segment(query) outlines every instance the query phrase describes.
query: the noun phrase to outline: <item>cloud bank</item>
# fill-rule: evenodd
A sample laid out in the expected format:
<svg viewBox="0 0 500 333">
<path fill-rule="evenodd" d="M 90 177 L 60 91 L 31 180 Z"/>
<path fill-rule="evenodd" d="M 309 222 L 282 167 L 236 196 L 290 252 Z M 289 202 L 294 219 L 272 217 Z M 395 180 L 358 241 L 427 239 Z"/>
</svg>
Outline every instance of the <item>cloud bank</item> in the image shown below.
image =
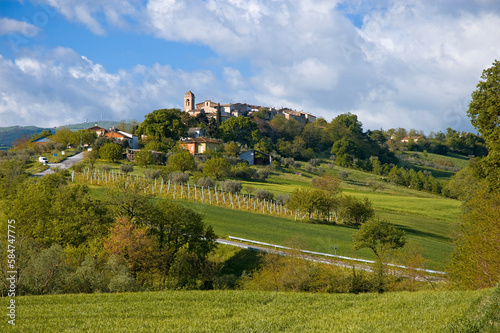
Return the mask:
<svg viewBox="0 0 500 333">
<path fill-rule="evenodd" d="M 340 113 L 349 112 L 356 113 L 366 129 L 401 127 L 437 131 L 449 128 L 472 130 L 465 115 L 470 94 L 474 90 L 483 69 L 489 67 L 500 53 L 500 4 L 496 1 L 385 1 L 381 2 L 314 0 L 253 0 L 159 1 L 94 1 L 48 0 L 43 2 L 55 9 L 69 21 L 84 25 L 95 34 L 105 36 L 108 29 L 133 30 L 162 40 L 203 45 L 213 49 L 221 62 L 245 59 L 251 64 L 251 74 L 245 74 L 236 66 L 224 66 L 222 76 L 209 69 L 190 71 L 160 63 L 147 68 L 141 64 L 110 73 L 102 66 L 65 47 L 18 53 L 14 61 L 0 57 L 0 116 L 2 126 L 36 124 L 51 126 L 101 118 L 142 120 L 144 115 L 156 108 L 181 107 L 183 94 L 190 88 L 196 95 L 198 100 L 213 99 L 223 102 L 242 102 L 279 107 L 286 106 L 306 111 L 330 120 Z M 0 20 L 0 32 L 18 28 L 3 28 Z"/>
</svg>

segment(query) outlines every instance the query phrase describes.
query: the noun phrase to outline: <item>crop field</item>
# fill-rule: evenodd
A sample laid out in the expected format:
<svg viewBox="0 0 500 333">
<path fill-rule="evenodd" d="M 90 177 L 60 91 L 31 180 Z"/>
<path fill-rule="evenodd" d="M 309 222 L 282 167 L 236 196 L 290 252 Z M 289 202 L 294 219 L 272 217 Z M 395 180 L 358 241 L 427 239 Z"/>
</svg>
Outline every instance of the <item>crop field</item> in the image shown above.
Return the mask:
<svg viewBox="0 0 500 333">
<path fill-rule="evenodd" d="M 469 309 L 492 290 L 481 291 L 393 293 L 381 294 L 320 294 L 236 291 L 177 291 L 107 294 L 91 294 L 28 296 L 16 297 L 16 327 L 10 331 L 27 332 L 441 332 L 468 313 Z M 0 331 L 7 332 L 7 321 L 5 317 L 0 324 Z M 6 299 L 2 299 L 2 308 L 6 308 Z"/>
</svg>

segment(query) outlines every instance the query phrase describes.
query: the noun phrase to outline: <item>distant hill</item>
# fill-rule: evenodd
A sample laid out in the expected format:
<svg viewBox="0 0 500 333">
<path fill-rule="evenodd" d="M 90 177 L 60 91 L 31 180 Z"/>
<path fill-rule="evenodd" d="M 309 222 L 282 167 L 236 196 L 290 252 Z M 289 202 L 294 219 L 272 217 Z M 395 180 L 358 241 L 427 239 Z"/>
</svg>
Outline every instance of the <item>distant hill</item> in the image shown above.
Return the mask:
<svg viewBox="0 0 500 333">
<path fill-rule="evenodd" d="M 31 136 L 31 135 L 42 132 L 44 130 L 49 130 L 49 128 L 42 128 L 34 126 L 13 126 L 9 127 L 0 127 L 0 149 L 10 149 L 12 142 L 20 138 L 25 135 Z"/>
<path fill-rule="evenodd" d="M 120 123 L 116 121 L 99 121 L 97 122 L 90 122 L 75 124 L 65 125 L 53 128 L 44 128 L 33 126 L 20 126 L 0 127 L 0 149 L 9 149 L 14 141 L 21 138 L 22 136 L 26 135 L 30 136 L 41 132 L 44 130 L 49 130 L 53 133 L 57 132 L 60 128 L 65 127 L 75 131 L 92 127 L 96 124 L 101 127 L 105 128 L 109 128 L 111 126 L 115 126 Z"/>
</svg>

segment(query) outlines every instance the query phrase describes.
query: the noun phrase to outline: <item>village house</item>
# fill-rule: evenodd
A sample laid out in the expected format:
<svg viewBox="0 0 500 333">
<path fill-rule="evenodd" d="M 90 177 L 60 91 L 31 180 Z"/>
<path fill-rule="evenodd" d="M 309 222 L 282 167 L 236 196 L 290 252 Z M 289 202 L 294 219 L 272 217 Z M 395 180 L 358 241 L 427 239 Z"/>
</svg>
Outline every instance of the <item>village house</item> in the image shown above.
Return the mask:
<svg viewBox="0 0 500 333">
<path fill-rule="evenodd" d="M 87 129 L 95 131 L 98 137 L 107 137 L 111 139 L 116 139 L 121 141 L 126 140 L 128 141 L 129 145 L 130 148 L 134 149 L 138 149 L 138 137 L 132 134 L 122 131 L 119 130 L 112 126 L 109 130 L 104 129 L 106 128 L 99 127 L 96 123 L 95 126 Z"/>
<path fill-rule="evenodd" d="M 189 90 L 184 96 L 184 111 L 193 116 L 203 113 L 209 118 L 216 118 L 218 109 L 220 109 L 220 117 L 222 122 L 232 117 L 244 116 L 248 118 L 252 113 L 257 112 L 262 108 L 265 108 L 269 110 L 267 121 L 271 119 L 277 114 L 282 114 L 288 119 L 294 119 L 304 124 L 315 121 L 316 117 L 308 113 L 301 111 L 292 110 L 288 108 L 282 108 L 278 110 L 270 107 L 265 107 L 243 103 L 230 103 L 224 104 L 216 103 L 210 100 L 206 100 L 200 103 L 195 103 L 195 95 Z"/>
<path fill-rule="evenodd" d="M 423 138 L 423 136 L 407 136 L 400 140 L 402 141 L 399 142 L 403 142 L 407 143 L 412 140 L 415 142 L 419 141 L 418 140 Z"/>
<path fill-rule="evenodd" d="M 217 140 L 199 137 L 194 138 L 185 138 L 180 140 L 180 146 L 188 151 L 193 155 L 205 153 L 208 149 L 218 150 L 221 143 Z"/>
</svg>

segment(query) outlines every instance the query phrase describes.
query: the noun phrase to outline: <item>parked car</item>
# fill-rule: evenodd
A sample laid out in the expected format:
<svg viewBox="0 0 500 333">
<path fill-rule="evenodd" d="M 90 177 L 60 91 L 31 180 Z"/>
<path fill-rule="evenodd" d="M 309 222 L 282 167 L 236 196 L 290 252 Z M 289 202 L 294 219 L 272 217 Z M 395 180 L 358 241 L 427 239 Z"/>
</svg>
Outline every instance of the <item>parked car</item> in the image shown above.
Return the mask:
<svg viewBox="0 0 500 333">
<path fill-rule="evenodd" d="M 40 160 L 38 161 L 44 164 L 44 165 L 48 164 L 48 159 L 46 157 L 40 156 L 38 160 Z"/>
</svg>

